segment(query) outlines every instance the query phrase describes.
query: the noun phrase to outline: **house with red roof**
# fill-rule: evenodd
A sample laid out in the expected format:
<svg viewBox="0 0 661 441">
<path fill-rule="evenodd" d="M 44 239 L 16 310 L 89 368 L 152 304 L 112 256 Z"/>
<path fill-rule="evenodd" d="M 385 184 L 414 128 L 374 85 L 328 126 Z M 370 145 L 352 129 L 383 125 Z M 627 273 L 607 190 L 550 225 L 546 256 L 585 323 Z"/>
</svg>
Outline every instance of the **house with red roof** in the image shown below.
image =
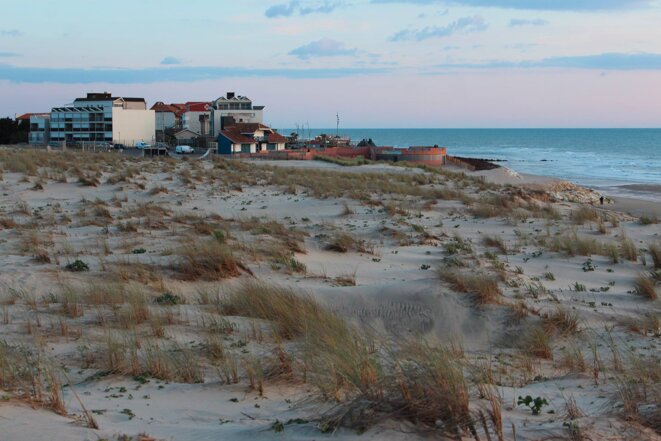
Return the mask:
<svg viewBox="0 0 661 441">
<path fill-rule="evenodd" d="M 273 129 L 261 123 L 236 123 L 226 127 L 220 131 L 218 138 L 218 153 L 223 155 L 259 153 L 273 151 L 284 150 L 286 145 L 286 138 Z"/>
</svg>

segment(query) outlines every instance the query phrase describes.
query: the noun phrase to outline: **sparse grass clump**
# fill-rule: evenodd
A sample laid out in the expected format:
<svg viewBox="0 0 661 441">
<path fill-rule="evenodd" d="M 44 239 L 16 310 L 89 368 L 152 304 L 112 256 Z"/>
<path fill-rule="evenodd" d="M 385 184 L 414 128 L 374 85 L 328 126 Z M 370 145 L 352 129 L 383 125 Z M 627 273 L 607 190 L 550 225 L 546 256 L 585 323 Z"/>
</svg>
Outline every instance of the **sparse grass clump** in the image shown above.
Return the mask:
<svg viewBox="0 0 661 441">
<path fill-rule="evenodd" d="M 209 280 L 207 281 L 220 280 L 233 277 L 240 275 L 241 269 L 246 269 L 240 261 L 234 255 L 229 246 L 214 239 L 201 240 L 203 241 L 193 240 L 188 242 L 178 249 L 178 259 L 174 266 L 174 268 L 184 280 Z"/>
<path fill-rule="evenodd" d="M 288 339 L 302 336 L 308 327 L 312 326 L 315 321 L 321 323 L 336 319 L 328 313 L 308 295 L 298 293 L 289 288 L 269 284 L 256 280 L 250 280 L 242 283 L 239 288 L 231 292 L 222 302 L 222 309 L 225 315 L 234 315 L 264 319 L 273 322 L 279 334 L 284 338 Z"/>
<path fill-rule="evenodd" d="M 334 235 L 326 246 L 327 250 L 336 252 L 345 253 L 349 251 L 355 244 L 355 239 L 350 235 L 346 233 L 338 233 Z"/>
<path fill-rule="evenodd" d="M 631 239 L 627 237 L 625 233 L 623 232 L 620 237 L 620 247 L 622 255 L 628 260 L 634 262 L 638 261 L 638 252 L 635 245 Z"/>
<path fill-rule="evenodd" d="M 578 317 L 575 311 L 571 311 L 563 307 L 559 307 L 547 315 L 543 320 L 544 330 L 549 334 L 558 334 L 564 336 L 575 334 L 578 330 Z"/>
<path fill-rule="evenodd" d="M 549 334 L 543 326 L 533 325 L 523 334 L 520 344 L 521 349 L 527 353 L 540 358 L 547 359 L 553 359 L 553 352 L 551 344 L 551 339 Z"/>
<path fill-rule="evenodd" d="M 599 220 L 600 218 L 599 212 L 594 208 L 582 205 L 577 209 L 571 211 L 570 218 L 575 224 L 581 225 L 587 222 L 594 222 Z"/>
<path fill-rule="evenodd" d="M 652 274 L 640 273 L 634 283 L 634 288 L 636 294 L 650 300 L 656 300 L 658 297 L 656 289 L 656 276 Z"/>
<path fill-rule="evenodd" d="M 659 218 L 655 215 L 644 215 L 639 218 L 639 220 L 640 224 L 645 226 L 649 225 L 658 224 L 659 222 Z"/>
<path fill-rule="evenodd" d="M 508 253 L 508 248 L 506 244 L 503 239 L 499 236 L 484 236 L 483 241 L 484 245 L 490 247 L 497 248 L 501 253 L 506 254 Z"/>
<path fill-rule="evenodd" d="M 439 272 L 439 276 L 444 282 L 449 283 L 454 290 L 460 292 L 473 294 L 476 304 L 480 305 L 498 303 L 502 294 L 501 290 L 498 286 L 498 281 L 496 277 L 480 273 L 476 273 L 466 274 L 454 268 L 442 268 Z"/>
<path fill-rule="evenodd" d="M 24 399 L 30 403 L 42 405 L 61 415 L 67 414 L 62 392 L 61 383 L 53 363 L 43 354 L 25 347 L 11 346 L 4 341 L 0 341 L 0 388 L 8 392 L 12 392 L 18 398 Z"/>
<path fill-rule="evenodd" d="M 580 236 L 575 232 L 561 237 L 555 237 L 551 242 L 549 246 L 550 251 L 557 252 L 563 252 L 569 256 L 573 257 L 578 255 L 583 256 L 590 256 L 596 254 L 598 255 L 603 254 L 603 249 L 604 247 L 602 243 L 592 238 L 588 238 Z"/>
<path fill-rule="evenodd" d="M 656 269 L 661 269 L 661 243 L 654 243 L 649 245 L 649 253 L 651 254 L 653 261 L 655 270 Z"/>
<path fill-rule="evenodd" d="M 372 161 L 368 160 L 361 156 L 359 156 L 352 158 L 335 157 L 320 155 L 314 157 L 315 160 L 327 162 L 343 166 L 355 166 L 366 165 Z"/>
</svg>

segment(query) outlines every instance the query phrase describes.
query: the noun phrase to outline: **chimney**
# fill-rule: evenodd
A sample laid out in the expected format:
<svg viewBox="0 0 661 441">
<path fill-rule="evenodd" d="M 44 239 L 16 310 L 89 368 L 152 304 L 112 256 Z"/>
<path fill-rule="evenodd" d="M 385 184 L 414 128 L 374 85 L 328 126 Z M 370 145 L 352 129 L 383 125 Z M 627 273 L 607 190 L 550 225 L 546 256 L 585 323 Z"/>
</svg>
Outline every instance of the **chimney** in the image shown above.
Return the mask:
<svg viewBox="0 0 661 441">
<path fill-rule="evenodd" d="M 227 92 L 227 99 L 231 99 L 235 98 L 235 93 L 233 92 Z"/>
</svg>

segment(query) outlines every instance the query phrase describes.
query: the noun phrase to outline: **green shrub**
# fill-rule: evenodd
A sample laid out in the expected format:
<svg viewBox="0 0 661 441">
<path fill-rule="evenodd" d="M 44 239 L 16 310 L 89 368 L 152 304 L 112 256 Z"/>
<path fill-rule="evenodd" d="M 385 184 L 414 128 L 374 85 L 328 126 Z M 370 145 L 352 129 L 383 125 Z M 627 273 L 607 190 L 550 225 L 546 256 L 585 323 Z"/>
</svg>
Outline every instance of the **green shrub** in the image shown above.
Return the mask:
<svg viewBox="0 0 661 441">
<path fill-rule="evenodd" d="M 183 299 L 180 296 L 171 294 L 172 293 L 164 293 L 154 299 L 155 303 L 156 303 L 160 305 L 178 305 L 184 303 Z"/>
<path fill-rule="evenodd" d="M 520 396 L 518 398 L 517 405 L 525 405 L 532 410 L 532 415 L 539 415 L 543 407 L 549 404 L 545 398 L 539 397 L 534 399 L 529 395 L 524 398 Z"/>
<path fill-rule="evenodd" d="M 74 260 L 76 261 L 70 263 L 65 266 L 65 269 L 72 272 L 80 272 L 89 271 L 89 266 L 84 262 L 78 259 Z"/>
</svg>

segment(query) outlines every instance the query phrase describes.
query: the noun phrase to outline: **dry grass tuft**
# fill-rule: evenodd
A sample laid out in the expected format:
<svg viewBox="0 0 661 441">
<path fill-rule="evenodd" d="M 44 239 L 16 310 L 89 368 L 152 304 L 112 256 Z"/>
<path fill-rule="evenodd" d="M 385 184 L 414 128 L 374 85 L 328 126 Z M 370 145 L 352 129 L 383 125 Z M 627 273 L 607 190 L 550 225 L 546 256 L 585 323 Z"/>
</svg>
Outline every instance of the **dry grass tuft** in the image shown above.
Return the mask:
<svg viewBox="0 0 661 441">
<path fill-rule="evenodd" d="M 649 245 L 649 253 L 651 254 L 653 261 L 655 270 L 656 269 L 661 269 L 661 243 L 654 243 Z"/>
<path fill-rule="evenodd" d="M 578 332 L 578 316 L 575 311 L 571 311 L 561 307 L 557 307 L 555 310 L 543 318 L 543 322 L 544 330 L 549 334 L 558 334 L 562 336 L 567 336 Z"/>
<path fill-rule="evenodd" d="M 494 276 L 478 273 L 465 274 L 456 268 L 442 268 L 439 272 L 439 276 L 443 282 L 449 283 L 454 290 L 460 292 L 473 294 L 476 304 L 480 305 L 489 304 L 494 304 L 499 303 L 502 293 L 498 285 L 498 279 Z"/>
<path fill-rule="evenodd" d="M 356 245 L 356 239 L 351 235 L 347 233 L 339 232 L 335 233 L 326 246 L 327 250 L 341 253 L 345 253 L 353 249 Z"/>
<path fill-rule="evenodd" d="M 553 352 L 551 344 L 551 339 L 548 333 L 543 326 L 537 325 L 533 325 L 527 329 L 521 338 L 520 345 L 521 349 L 527 353 L 540 358 L 547 359 L 553 359 Z"/>
<path fill-rule="evenodd" d="M 185 280 L 201 280 L 214 281 L 239 276 L 242 270 L 249 271 L 233 253 L 229 246 L 214 239 L 198 240 L 192 239 L 179 248 L 177 253 L 179 256 L 172 268 Z"/>
<path fill-rule="evenodd" d="M 638 295 L 650 300 L 656 300 L 658 297 L 656 289 L 656 276 L 654 273 L 650 274 L 646 273 L 639 274 L 634 283 L 635 293 Z"/>
<path fill-rule="evenodd" d="M 258 318 L 269 320 L 274 324 L 279 335 L 283 338 L 289 339 L 302 336 L 309 327 L 316 323 L 320 324 L 337 319 L 322 308 L 308 295 L 298 293 L 291 289 L 270 284 L 257 280 L 249 280 L 243 282 L 239 287 L 228 295 L 222 302 L 222 310 L 224 314 Z"/>
<path fill-rule="evenodd" d="M 600 215 L 598 211 L 594 208 L 582 205 L 577 209 L 571 211 L 570 218 L 575 224 L 582 225 L 587 222 L 595 222 L 600 220 Z"/>
</svg>

